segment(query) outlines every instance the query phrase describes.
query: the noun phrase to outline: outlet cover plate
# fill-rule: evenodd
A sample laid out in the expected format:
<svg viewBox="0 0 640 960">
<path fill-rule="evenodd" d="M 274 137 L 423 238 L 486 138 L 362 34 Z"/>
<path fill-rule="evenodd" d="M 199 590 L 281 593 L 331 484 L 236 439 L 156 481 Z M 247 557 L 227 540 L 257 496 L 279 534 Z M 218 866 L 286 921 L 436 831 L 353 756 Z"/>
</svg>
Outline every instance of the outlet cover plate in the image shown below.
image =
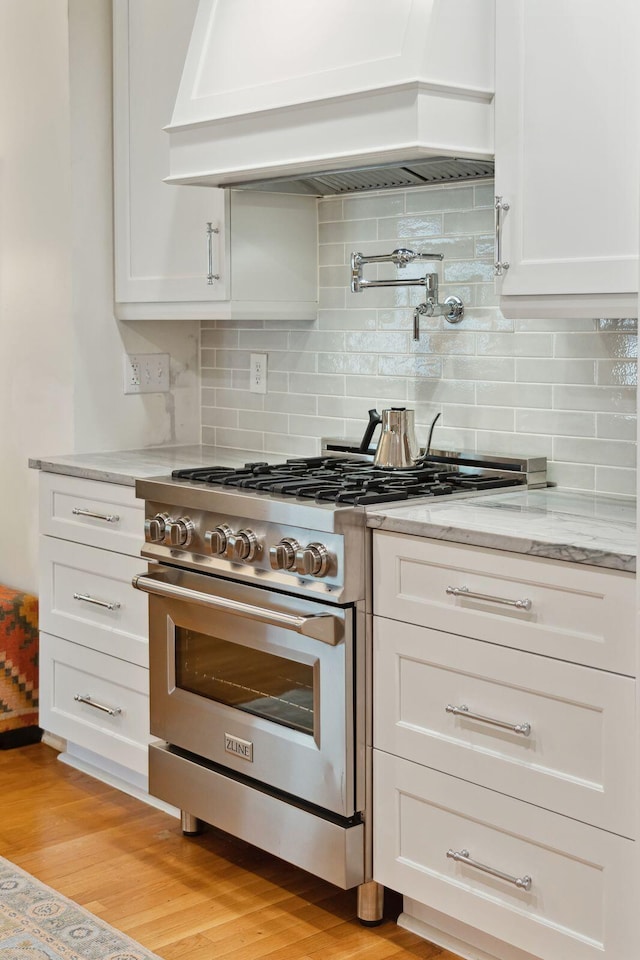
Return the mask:
<svg viewBox="0 0 640 960">
<path fill-rule="evenodd" d="M 159 393 L 170 392 L 170 354 L 154 353 L 152 354 L 126 354 L 124 358 L 124 394 Z"/>
</svg>

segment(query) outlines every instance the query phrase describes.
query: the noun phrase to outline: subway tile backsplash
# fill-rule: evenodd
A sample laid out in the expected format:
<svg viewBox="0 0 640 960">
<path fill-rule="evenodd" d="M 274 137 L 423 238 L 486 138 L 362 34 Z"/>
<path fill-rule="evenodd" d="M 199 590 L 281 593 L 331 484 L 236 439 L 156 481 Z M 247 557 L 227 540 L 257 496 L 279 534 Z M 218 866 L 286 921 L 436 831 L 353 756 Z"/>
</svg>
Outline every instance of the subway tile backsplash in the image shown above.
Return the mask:
<svg viewBox="0 0 640 960">
<path fill-rule="evenodd" d="M 321 436 L 362 436 L 369 408 L 405 405 L 415 408 L 418 439 L 425 441 L 434 415 L 442 413 L 433 437 L 435 447 L 513 454 L 544 454 L 549 460 L 549 479 L 569 488 L 635 495 L 637 348 L 636 319 L 508 320 L 500 314 L 493 284 L 493 183 L 420 188 L 319 201 L 319 243 L 320 308 L 317 321 L 204 321 L 202 325 L 202 442 L 262 451 L 273 456 L 312 455 L 318 452 Z M 428 269 L 438 269 L 441 301 L 455 293 L 465 304 L 465 320 L 455 327 L 440 318 L 421 318 L 421 341 L 412 341 L 412 307 L 422 299 L 423 288 L 380 289 L 350 293 L 350 252 L 385 253 L 401 246 L 444 253 L 442 264 L 415 264 L 405 269 L 405 277 L 422 276 Z M 249 392 L 249 353 L 268 353 L 268 394 Z M 365 277 L 389 278 L 397 274 L 391 265 L 366 266 Z"/>
</svg>

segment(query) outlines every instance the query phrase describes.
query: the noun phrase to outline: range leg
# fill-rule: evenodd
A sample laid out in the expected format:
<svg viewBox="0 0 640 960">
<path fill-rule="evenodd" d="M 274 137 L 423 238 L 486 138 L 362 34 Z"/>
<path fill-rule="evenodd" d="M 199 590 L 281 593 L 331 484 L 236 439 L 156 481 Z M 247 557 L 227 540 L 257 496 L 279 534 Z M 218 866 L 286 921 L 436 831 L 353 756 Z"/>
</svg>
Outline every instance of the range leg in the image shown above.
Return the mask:
<svg viewBox="0 0 640 960">
<path fill-rule="evenodd" d="M 185 810 L 181 810 L 181 825 L 182 831 L 184 836 L 195 836 L 202 832 L 202 824 L 200 820 Z"/>
<path fill-rule="evenodd" d="M 359 885 L 357 893 L 357 913 L 359 921 L 364 925 L 369 926 L 376 926 L 383 922 L 384 886 L 374 881 L 370 881 Z"/>
</svg>

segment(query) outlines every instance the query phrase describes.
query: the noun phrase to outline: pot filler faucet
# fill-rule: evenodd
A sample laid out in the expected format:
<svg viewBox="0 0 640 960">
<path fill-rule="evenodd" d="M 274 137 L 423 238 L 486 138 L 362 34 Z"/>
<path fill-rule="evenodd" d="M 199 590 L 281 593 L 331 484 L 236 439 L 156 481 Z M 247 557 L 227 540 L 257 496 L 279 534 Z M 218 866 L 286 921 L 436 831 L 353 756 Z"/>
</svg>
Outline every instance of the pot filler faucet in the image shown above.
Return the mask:
<svg viewBox="0 0 640 960">
<path fill-rule="evenodd" d="M 425 286 L 425 302 L 415 307 L 413 315 L 413 340 L 418 341 L 420 334 L 419 322 L 421 316 L 443 316 L 449 323 L 458 324 L 464 317 L 464 305 L 457 296 L 448 296 L 442 305 L 438 300 L 438 276 L 436 272 L 429 272 L 422 278 L 382 280 L 366 280 L 361 276 L 364 264 L 391 262 L 402 270 L 411 262 L 441 260 L 445 259 L 442 253 L 418 252 L 403 248 L 399 248 L 388 254 L 366 256 L 360 253 L 351 253 L 351 292 L 359 293 L 368 288 L 382 287 Z"/>
</svg>

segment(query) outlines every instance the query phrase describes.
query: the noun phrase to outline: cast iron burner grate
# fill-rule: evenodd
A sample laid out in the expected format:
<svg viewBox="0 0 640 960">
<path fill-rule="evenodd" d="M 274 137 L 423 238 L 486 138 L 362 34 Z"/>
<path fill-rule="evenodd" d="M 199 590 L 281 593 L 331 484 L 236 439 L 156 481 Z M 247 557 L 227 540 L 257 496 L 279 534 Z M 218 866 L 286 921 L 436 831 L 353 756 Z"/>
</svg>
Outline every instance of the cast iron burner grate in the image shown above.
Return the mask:
<svg viewBox="0 0 640 960">
<path fill-rule="evenodd" d="M 367 505 L 499 488 L 521 485 L 523 478 L 459 471 L 452 467 L 424 464 L 402 471 L 377 468 L 372 464 L 351 459 L 319 456 L 310 458 L 292 459 L 280 464 L 261 462 L 248 463 L 238 469 L 217 466 L 175 470 L 172 474 L 173 479 L 226 487 L 235 487 L 283 497 L 294 497 L 337 504 Z"/>
</svg>

